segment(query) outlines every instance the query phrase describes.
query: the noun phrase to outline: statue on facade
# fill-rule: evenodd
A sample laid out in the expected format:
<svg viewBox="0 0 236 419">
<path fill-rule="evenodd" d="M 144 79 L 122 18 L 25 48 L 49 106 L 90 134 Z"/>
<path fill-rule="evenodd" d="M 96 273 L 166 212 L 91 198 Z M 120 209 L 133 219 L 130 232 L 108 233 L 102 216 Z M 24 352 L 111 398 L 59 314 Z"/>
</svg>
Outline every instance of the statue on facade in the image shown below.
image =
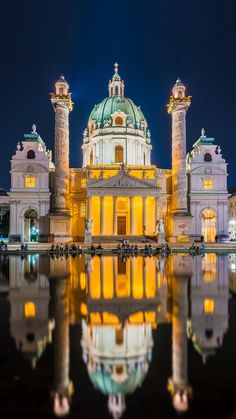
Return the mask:
<svg viewBox="0 0 236 419">
<path fill-rule="evenodd" d="M 93 220 L 91 219 L 86 219 L 85 222 L 85 243 L 91 243 L 92 241 L 92 230 Z"/>
<path fill-rule="evenodd" d="M 158 219 L 156 223 L 156 231 L 157 239 L 158 243 L 165 243 L 165 232 L 164 223 L 163 219 Z"/>
</svg>

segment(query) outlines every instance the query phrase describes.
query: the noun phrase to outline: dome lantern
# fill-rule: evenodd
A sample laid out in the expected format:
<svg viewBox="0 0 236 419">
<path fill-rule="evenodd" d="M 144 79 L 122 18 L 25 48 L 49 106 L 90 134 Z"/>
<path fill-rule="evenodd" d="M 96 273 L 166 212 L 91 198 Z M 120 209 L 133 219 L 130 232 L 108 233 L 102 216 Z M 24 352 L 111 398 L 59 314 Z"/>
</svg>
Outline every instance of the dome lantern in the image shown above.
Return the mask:
<svg viewBox="0 0 236 419">
<path fill-rule="evenodd" d="M 118 63 L 115 63 L 114 66 L 114 70 L 115 72 L 112 78 L 113 79 L 109 81 L 109 87 L 108 85 L 109 93 L 109 97 L 117 96 L 124 97 L 124 81 L 123 81 L 118 73 L 118 69 L 119 67 Z"/>
</svg>

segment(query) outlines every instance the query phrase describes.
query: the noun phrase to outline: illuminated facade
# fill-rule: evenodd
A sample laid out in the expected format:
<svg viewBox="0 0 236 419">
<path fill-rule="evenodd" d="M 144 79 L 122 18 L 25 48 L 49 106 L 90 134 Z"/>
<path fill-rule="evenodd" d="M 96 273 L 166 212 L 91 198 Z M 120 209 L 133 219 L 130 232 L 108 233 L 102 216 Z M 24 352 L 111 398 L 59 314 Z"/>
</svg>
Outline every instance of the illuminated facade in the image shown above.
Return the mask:
<svg viewBox="0 0 236 419">
<path fill-rule="evenodd" d="M 40 239 L 46 241 L 86 241 L 87 226 L 90 225 L 90 236 L 94 239 L 101 240 L 108 236 L 157 237 L 159 230 L 159 221 L 163 219 L 166 241 L 187 241 L 204 236 L 206 241 L 214 241 L 227 233 L 227 167 L 219 146 L 214 146 L 212 138 L 207 138 L 204 132 L 194 145 L 193 151 L 186 156 L 186 113 L 191 103 L 191 97 L 186 95 L 186 88 L 178 78 L 174 86 L 167 109 L 172 119 L 172 169 L 160 169 L 151 163 L 151 137 L 147 122 L 139 106 L 125 96 L 124 83 L 118 72 L 118 64 L 108 87 L 109 95 L 99 104 L 95 106 L 90 114 L 87 126 L 84 131 L 82 148 L 83 158 L 82 168 L 69 168 L 69 113 L 74 108 L 68 84 L 62 75 L 55 85 L 55 91 L 50 95 L 55 114 L 55 169 L 47 156 L 47 200 L 38 188 L 39 175 L 33 166 L 34 158 L 27 155 L 29 135 L 22 143 L 13 159 L 23 156 L 25 161 L 21 169 L 15 169 L 15 161 L 12 159 L 12 181 L 10 212 L 10 234 L 26 241 L 30 240 L 30 235 L 27 231 L 27 218 L 33 209 L 38 219 L 47 215 L 39 229 Z M 40 203 L 40 210 L 37 205 L 42 198 L 46 209 Z M 18 170 L 16 183 L 13 173 Z M 30 157 L 32 165 L 27 164 Z M 52 181 L 49 185 L 49 173 Z M 18 222 L 18 216 L 24 218 Z M 19 190 L 20 195 L 13 194 Z M 34 193 L 39 191 L 40 195 Z"/>
</svg>

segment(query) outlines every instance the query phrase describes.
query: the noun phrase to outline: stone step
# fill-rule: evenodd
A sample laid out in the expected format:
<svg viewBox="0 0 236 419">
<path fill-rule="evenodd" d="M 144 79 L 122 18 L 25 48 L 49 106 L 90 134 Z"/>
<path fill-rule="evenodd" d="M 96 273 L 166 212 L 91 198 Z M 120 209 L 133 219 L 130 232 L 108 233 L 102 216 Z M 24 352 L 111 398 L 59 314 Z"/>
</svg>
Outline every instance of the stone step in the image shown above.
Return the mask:
<svg viewBox="0 0 236 419">
<path fill-rule="evenodd" d="M 121 240 L 126 239 L 130 241 L 131 242 L 135 242 L 139 243 L 144 241 L 145 240 L 155 241 L 156 243 L 156 239 L 152 236 L 146 236 L 134 235 L 130 236 L 126 235 L 106 236 L 102 235 L 104 236 L 92 236 L 92 240 L 94 243 L 98 243 L 100 242 L 105 243 L 109 243 L 121 241 Z"/>
</svg>

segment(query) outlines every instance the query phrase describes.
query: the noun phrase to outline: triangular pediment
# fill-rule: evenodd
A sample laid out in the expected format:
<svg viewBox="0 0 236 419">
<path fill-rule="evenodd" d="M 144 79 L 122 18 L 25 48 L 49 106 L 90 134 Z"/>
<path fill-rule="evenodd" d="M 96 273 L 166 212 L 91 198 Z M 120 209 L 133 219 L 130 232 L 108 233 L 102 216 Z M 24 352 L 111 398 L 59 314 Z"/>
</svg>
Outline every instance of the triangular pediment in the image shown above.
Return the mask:
<svg viewBox="0 0 236 419">
<path fill-rule="evenodd" d="M 119 171 L 116 175 L 106 179 L 102 178 L 97 179 L 91 178 L 88 181 L 87 187 L 98 188 L 136 188 L 149 189 L 151 188 L 156 189 L 155 183 L 155 179 L 139 179 L 133 176 L 130 176 L 127 172 L 123 171 Z"/>
</svg>

